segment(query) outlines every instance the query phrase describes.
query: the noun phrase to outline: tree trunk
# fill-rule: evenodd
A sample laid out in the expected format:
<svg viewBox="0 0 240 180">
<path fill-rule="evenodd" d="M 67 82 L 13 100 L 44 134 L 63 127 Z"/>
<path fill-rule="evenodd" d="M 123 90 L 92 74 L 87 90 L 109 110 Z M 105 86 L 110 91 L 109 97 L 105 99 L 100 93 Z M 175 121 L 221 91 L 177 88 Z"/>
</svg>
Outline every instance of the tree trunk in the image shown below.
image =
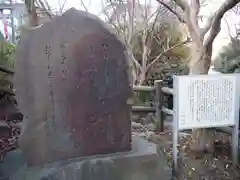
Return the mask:
<svg viewBox="0 0 240 180">
<path fill-rule="evenodd" d="M 35 0 L 25 0 L 25 4 L 27 9 L 29 21 L 30 26 L 34 27 L 39 25 L 39 20 L 36 10 L 35 3 L 34 5 Z"/>
<path fill-rule="evenodd" d="M 212 51 L 213 50 L 204 48 L 202 45 L 193 44 L 192 47 L 191 51 L 192 57 L 189 66 L 189 75 L 198 74 L 207 74 L 211 64 L 211 59 Z M 196 156 L 200 155 L 200 156 L 205 152 L 213 152 L 214 148 L 214 133 L 211 131 L 207 129 L 193 129 L 192 134 L 192 138 L 190 142 L 190 150 L 194 152 Z"/>
<path fill-rule="evenodd" d="M 38 18 L 36 11 L 29 12 L 28 10 L 28 14 L 29 22 L 30 26 L 34 27 L 39 25 Z"/>
</svg>

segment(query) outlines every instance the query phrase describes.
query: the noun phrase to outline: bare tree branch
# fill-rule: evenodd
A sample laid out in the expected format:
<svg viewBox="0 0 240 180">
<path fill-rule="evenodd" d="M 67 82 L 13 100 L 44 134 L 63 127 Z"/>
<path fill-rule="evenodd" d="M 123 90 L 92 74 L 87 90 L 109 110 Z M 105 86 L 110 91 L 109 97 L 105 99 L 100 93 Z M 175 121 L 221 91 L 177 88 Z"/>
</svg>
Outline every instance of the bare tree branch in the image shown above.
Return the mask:
<svg viewBox="0 0 240 180">
<path fill-rule="evenodd" d="M 158 3 L 162 5 L 177 17 L 179 21 L 185 23 L 186 22 L 184 18 L 185 17 L 183 17 L 175 11 L 168 5 L 161 0 L 156 0 Z"/>
<path fill-rule="evenodd" d="M 45 5 L 46 5 L 47 9 L 50 10 L 51 10 L 51 8 L 48 2 L 46 1 L 48 0 L 43 0 Z"/>
<path fill-rule="evenodd" d="M 231 9 L 240 2 L 239 0 L 229 0 L 222 4 L 222 5 L 217 12 L 216 12 L 211 24 L 211 28 L 209 34 L 204 43 L 204 47 L 209 50 L 212 49 L 212 44 L 215 38 L 218 34 L 220 32 L 221 26 L 221 20 L 224 15 L 227 11 Z"/>
<path fill-rule="evenodd" d="M 63 0 L 65 1 L 61 4 L 60 9 L 60 13 L 62 14 L 67 0 Z"/>
<path fill-rule="evenodd" d="M 196 35 L 197 36 L 192 37 L 194 38 L 198 37 L 199 38 L 195 40 L 198 42 L 202 42 L 201 32 L 198 22 L 198 17 L 200 9 L 200 1 L 198 0 L 191 0 L 191 10 L 189 10 L 189 20 L 191 21 L 187 23 L 191 23 L 192 31 L 195 31 Z"/>
<path fill-rule="evenodd" d="M 199 46 L 199 48 L 202 44 L 203 37 L 201 35 L 201 30 L 198 23 L 198 16 L 200 8 L 200 4 L 199 0 L 191 0 L 191 7 L 186 0 L 173 0 L 183 11 L 185 19 L 184 23 L 188 26 L 189 32 L 191 35 L 191 37 L 195 43 L 197 43 Z"/>
<path fill-rule="evenodd" d="M 224 20 L 226 24 L 227 28 L 227 32 L 228 34 L 231 38 L 234 37 L 233 33 L 232 32 L 229 24 L 227 20 L 224 18 Z"/>
<path fill-rule="evenodd" d="M 138 69 L 139 67 L 140 71 L 143 71 L 143 69 L 138 61 L 138 59 L 137 61 L 133 54 L 132 53 L 132 58 L 134 62 Z"/>
<path fill-rule="evenodd" d="M 30 23 L 31 26 L 38 26 L 39 24 L 39 20 L 36 10 L 35 4 L 35 0 L 26 0 L 24 1 L 25 3 L 28 14 L 28 16 Z"/>
<path fill-rule="evenodd" d="M 209 31 L 211 27 L 211 23 L 213 19 L 213 17 L 210 17 L 207 21 L 207 25 L 203 28 L 201 30 L 201 35 L 200 33 L 202 40 L 204 38 L 205 34 Z"/>
<path fill-rule="evenodd" d="M 150 63 L 147 67 L 146 73 L 158 60 L 159 62 L 160 57 L 161 57 L 168 52 L 174 49 L 175 48 L 180 46 L 191 42 L 189 39 L 188 37 L 188 39 L 182 42 L 178 43 L 171 47 L 165 50 L 158 55 L 155 59 L 155 60 Z"/>
<path fill-rule="evenodd" d="M 129 28 L 128 39 L 128 44 L 132 43 L 131 42 L 132 37 L 134 32 L 134 21 L 135 13 L 136 1 L 134 0 L 130 1 L 132 0 L 128 0 L 128 5 L 130 6 L 128 11 L 129 21 L 129 26 L 128 24 Z"/>
<path fill-rule="evenodd" d="M 38 0 L 39 3 L 44 10 L 44 13 L 48 16 L 50 20 L 52 20 L 52 16 L 51 13 L 42 1 L 43 0 Z"/>
<path fill-rule="evenodd" d="M 156 8 L 158 9 L 148 17 L 147 21 L 149 22 L 151 18 L 153 18 L 157 13 L 157 17 L 160 13 L 159 10 L 160 12 L 160 8 Z"/>
<path fill-rule="evenodd" d="M 163 11 L 162 10 L 168 11 L 167 8 L 160 3 L 157 11 L 153 13 L 149 14 L 148 9 L 149 7 L 145 1 L 145 5 L 140 4 L 138 0 L 132 0 L 134 1 L 127 0 L 127 4 L 118 0 L 113 2 L 108 3 L 108 7 L 102 8 L 104 9 L 104 13 L 108 19 L 109 23 L 113 25 L 117 29 L 118 33 L 122 35 L 125 41 L 125 44 L 128 50 L 128 54 L 131 58 L 131 67 L 133 67 L 133 75 L 135 78 L 135 83 L 141 84 L 145 82 L 147 73 L 150 68 L 161 59 L 161 57 L 173 49 L 181 45 L 185 44 L 185 42 L 182 42 L 171 47 L 169 47 L 169 43 L 162 39 L 160 40 L 165 43 L 159 43 L 159 47 L 160 46 L 168 44 L 167 45 L 166 49 L 161 53 L 155 57 L 151 57 L 151 49 L 153 41 L 157 43 L 159 39 L 155 37 L 154 31 L 155 32 L 159 30 L 155 28 L 157 23 L 159 19 L 158 17 L 162 15 Z M 135 48 L 136 43 L 140 46 L 141 52 L 137 55 L 141 55 L 140 59 L 136 59 L 135 54 L 137 50 L 133 48 Z M 139 25 L 135 23 L 135 19 L 139 17 L 141 15 L 142 19 Z M 112 16 L 106 12 L 110 7 L 113 11 Z M 133 37 L 138 37 L 140 42 L 132 42 Z M 136 12 L 140 10 L 142 13 L 136 17 Z M 118 18 L 121 14 L 121 21 L 118 20 Z M 124 26 L 123 30 L 121 33 L 120 28 Z M 179 18 L 183 21 L 183 19 L 179 14 Z M 174 13 L 175 11 L 169 6 Z M 149 62 L 150 59 L 153 59 L 153 61 Z M 166 40 L 170 41 L 169 39 Z"/>
<path fill-rule="evenodd" d="M 83 6 L 85 11 L 88 12 L 88 10 L 84 2 L 82 1 L 84 0 L 81 0 L 81 5 Z"/>
<path fill-rule="evenodd" d="M 100 2 L 102 3 L 103 11 L 102 11 L 107 18 L 108 19 L 107 22 L 115 27 L 117 31 L 120 35 L 122 34 L 124 35 L 126 34 L 126 29 L 124 26 L 122 29 L 122 24 L 123 24 L 125 23 L 121 23 L 119 17 L 121 13 L 119 15 L 119 8 L 122 9 L 122 4 L 120 4 L 120 5 L 114 2 L 110 2 L 110 4 L 105 7 L 104 6 L 103 0 Z M 110 9 L 114 10 L 113 11 L 110 16 L 107 11 L 108 10 Z M 127 44 L 127 41 L 126 36 L 123 37 L 126 39 L 124 39 L 126 42 Z M 126 16 L 125 19 L 124 21 L 126 21 Z M 124 10 L 123 12 L 125 12 Z M 125 7 L 126 9 L 126 6 Z M 114 22 L 115 21 L 117 22 Z"/>
<path fill-rule="evenodd" d="M 182 0 L 174 0 L 175 3 L 184 11 L 189 11 L 190 7 L 187 2 L 188 1 Z"/>
<path fill-rule="evenodd" d="M 136 6 L 137 4 L 138 6 L 138 8 L 142 11 L 140 12 L 145 12 L 144 14 L 142 13 L 139 14 L 141 15 L 143 19 L 147 19 L 148 16 L 146 16 L 146 13 L 148 10 L 148 6 L 147 8 L 146 3 L 144 9 L 141 5 L 140 0 L 137 0 Z M 147 22 L 149 21 L 147 20 L 146 20 Z"/>
</svg>

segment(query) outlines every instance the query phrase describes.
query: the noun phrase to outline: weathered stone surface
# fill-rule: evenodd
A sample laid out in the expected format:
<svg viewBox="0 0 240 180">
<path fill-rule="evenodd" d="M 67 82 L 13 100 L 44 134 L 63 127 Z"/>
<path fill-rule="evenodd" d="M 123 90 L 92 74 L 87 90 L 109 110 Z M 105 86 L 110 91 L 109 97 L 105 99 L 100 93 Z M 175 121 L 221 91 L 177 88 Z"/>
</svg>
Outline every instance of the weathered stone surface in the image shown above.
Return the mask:
<svg viewBox="0 0 240 180">
<path fill-rule="evenodd" d="M 155 144 L 148 142 L 141 138 L 137 137 L 133 139 L 133 147 L 131 152 L 114 154 L 112 155 L 103 155 L 94 157 L 84 158 L 79 158 L 66 161 L 61 161 L 45 165 L 42 168 L 38 167 L 26 167 L 20 168 L 18 172 L 13 173 L 10 180 L 161 180 L 171 180 L 171 172 L 167 164 L 166 159 L 162 152 L 157 152 L 157 148 Z"/>
<path fill-rule="evenodd" d="M 117 37 L 107 28 L 105 24 L 96 17 L 85 12 L 72 9 L 66 12 L 61 16 L 55 18 L 52 22 L 46 23 L 42 26 L 22 34 L 17 49 L 17 56 L 15 80 L 16 88 L 16 94 L 19 106 L 25 117 L 19 142 L 21 148 L 27 158 L 29 164 L 42 164 L 57 160 L 91 155 L 111 153 L 127 151 L 131 150 L 131 123 L 130 116 L 131 106 L 127 104 L 127 99 L 131 97 L 132 93 L 130 82 L 128 64 L 125 47 Z"/>
<path fill-rule="evenodd" d="M 9 180 L 12 175 L 19 171 L 19 169 L 20 169 L 26 165 L 26 162 L 23 155 L 21 150 L 17 149 L 16 150 L 10 151 L 6 153 L 4 157 L 3 162 L 0 162 L 0 180 Z"/>
</svg>

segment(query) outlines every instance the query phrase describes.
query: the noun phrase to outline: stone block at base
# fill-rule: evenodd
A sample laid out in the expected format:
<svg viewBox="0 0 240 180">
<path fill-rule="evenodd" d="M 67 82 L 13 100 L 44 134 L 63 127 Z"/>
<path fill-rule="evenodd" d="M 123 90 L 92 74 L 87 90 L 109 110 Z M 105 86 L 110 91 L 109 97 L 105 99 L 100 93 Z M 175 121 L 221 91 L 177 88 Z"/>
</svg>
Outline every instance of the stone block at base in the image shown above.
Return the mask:
<svg viewBox="0 0 240 180">
<path fill-rule="evenodd" d="M 157 152 L 157 148 L 155 144 L 147 142 L 147 141 L 139 137 L 133 138 L 132 147 L 132 152 L 107 155 L 96 156 L 81 158 L 74 159 L 48 164 L 41 168 L 39 167 L 21 167 L 15 175 L 11 177 L 11 180 L 171 180 L 171 172 L 167 164 L 165 156 L 161 152 Z"/>
</svg>

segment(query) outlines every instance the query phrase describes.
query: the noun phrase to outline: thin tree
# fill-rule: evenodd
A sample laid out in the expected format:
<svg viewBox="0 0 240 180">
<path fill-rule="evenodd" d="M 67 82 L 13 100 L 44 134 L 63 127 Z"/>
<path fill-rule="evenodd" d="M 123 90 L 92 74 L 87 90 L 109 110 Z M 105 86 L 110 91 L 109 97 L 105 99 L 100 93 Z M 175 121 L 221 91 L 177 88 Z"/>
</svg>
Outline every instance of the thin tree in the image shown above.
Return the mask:
<svg viewBox="0 0 240 180">
<path fill-rule="evenodd" d="M 177 42 L 176 44 L 170 45 L 171 37 L 168 37 L 163 39 L 159 38 L 155 32 L 160 30 L 163 24 L 171 24 L 177 26 L 175 22 L 170 18 L 166 18 L 170 21 L 167 22 L 160 18 L 166 15 L 165 18 L 167 17 L 166 12 L 166 8 L 160 4 L 156 11 L 152 12 L 148 3 L 142 4 L 137 0 L 130 1 L 130 0 L 124 2 L 120 0 L 116 0 L 114 1 L 109 1 L 107 7 L 104 7 L 104 13 L 107 18 L 107 22 L 113 26 L 118 34 L 122 36 L 128 49 L 128 54 L 131 59 L 130 63 L 132 68 L 133 78 L 133 85 L 142 85 L 146 81 L 146 77 L 149 71 L 153 68 L 155 64 L 159 62 L 163 56 L 177 48 L 189 42 L 189 38 L 182 39 L 181 42 Z M 134 49 L 133 42 L 135 36 L 140 37 L 139 45 L 141 46 L 141 56 L 138 60 L 134 54 Z M 150 57 L 152 52 L 151 48 L 154 41 L 157 41 L 158 46 L 163 49 L 160 53 L 153 57 Z M 110 8 L 112 11 L 111 13 L 107 13 Z M 163 23 L 160 25 L 158 24 Z"/>
</svg>

